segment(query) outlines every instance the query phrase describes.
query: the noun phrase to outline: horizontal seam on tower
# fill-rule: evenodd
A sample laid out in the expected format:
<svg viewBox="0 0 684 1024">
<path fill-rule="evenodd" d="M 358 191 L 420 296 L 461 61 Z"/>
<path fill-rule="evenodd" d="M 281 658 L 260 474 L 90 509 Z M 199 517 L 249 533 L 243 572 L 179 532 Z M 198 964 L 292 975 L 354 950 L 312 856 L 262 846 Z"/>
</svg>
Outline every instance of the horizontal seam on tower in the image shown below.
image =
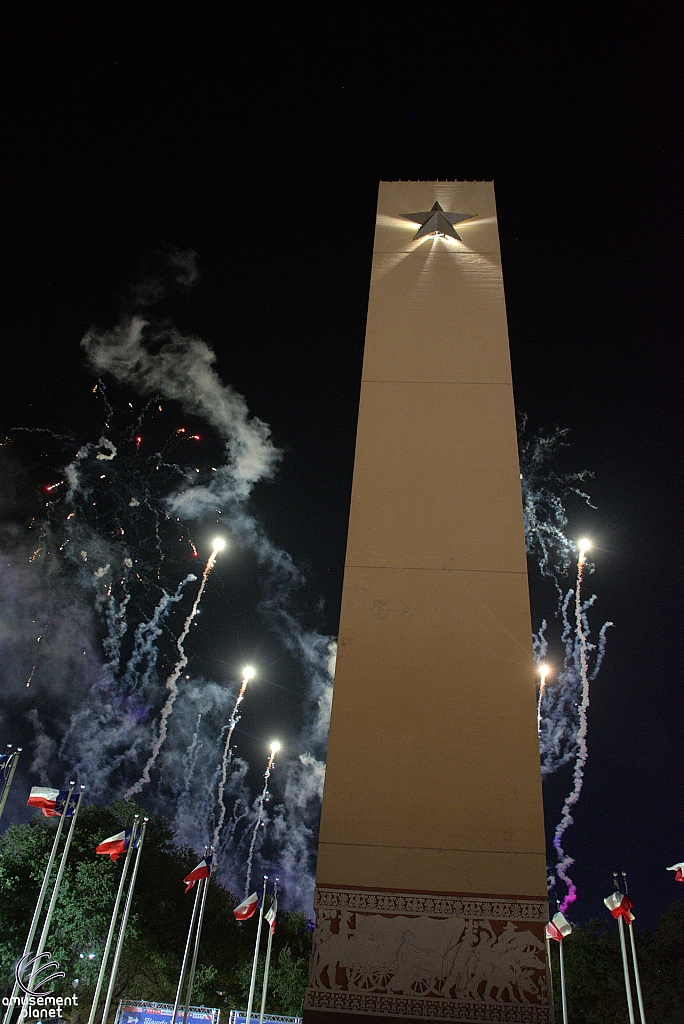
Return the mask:
<svg viewBox="0 0 684 1024">
<path fill-rule="evenodd" d="M 475 256 L 501 256 L 501 250 L 481 250 L 476 252 L 472 250 L 467 251 L 455 249 L 449 249 L 448 251 L 440 252 L 431 251 L 422 254 L 425 258 L 438 259 L 447 259 L 456 256 L 464 258 Z M 389 256 L 403 255 L 408 256 L 420 251 L 420 246 L 410 250 L 373 250 L 373 256 L 380 255 L 391 255 Z"/>
<path fill-rule="evenodd" d="M 320 840 L 319 845 L 332 845 L 344 847 L 354 847 L 374 849 L 409 850 L 465 853 L 480 854 L 533 856 L 546 856 L 545 851 L 521 851 L 499 850 L 484 850 L 464 848 L 442 847 L 404 846 L 382 844 L 339 842 L 333 842 L 325 840 Z"/>
<path fill-rule="evenodd" d="M 393 566 L 366 564 L 347 563 L 344 568 L 361 568 L 378 569 L 399 570 L 422 571 L 439 572 L 443 571 L 452 572 L 504 574 L 528 576 L 527 570 L 505 570 L 476 568 L 472 569 L 460 568 L 438 567 L 408 566 Z"/>
</svg>

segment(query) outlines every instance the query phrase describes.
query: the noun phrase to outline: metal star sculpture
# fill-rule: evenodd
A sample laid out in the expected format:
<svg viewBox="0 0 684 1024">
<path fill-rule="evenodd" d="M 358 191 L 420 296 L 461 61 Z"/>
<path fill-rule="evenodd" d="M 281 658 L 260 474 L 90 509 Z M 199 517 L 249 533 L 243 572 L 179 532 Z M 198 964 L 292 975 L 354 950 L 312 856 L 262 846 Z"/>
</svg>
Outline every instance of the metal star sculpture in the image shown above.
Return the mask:
<svg viewBox="0 0 684 1024">
<path fill-rule="evenodd" d="M 463 241 L 454 228 L 455 224 L 472 219 L 475 215 L 450 212 L 444 211 L 439 202 L 435 202 L 431 210 L 426 212 L 419 212 L 403 215 L 402 217 L 414 223 L 419 223 L 421 226 L 414 236 L 413 240 L 433 234 L 447 235 L 459 241 Z"/>
</svg>

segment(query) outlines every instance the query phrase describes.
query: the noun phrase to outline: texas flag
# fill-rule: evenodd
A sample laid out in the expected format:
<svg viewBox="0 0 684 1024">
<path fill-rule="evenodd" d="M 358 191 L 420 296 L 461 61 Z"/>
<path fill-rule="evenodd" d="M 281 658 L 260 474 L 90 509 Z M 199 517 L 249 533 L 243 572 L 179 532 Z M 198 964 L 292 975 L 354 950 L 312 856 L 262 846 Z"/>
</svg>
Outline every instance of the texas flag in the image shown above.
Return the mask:
<svg viewBox="0 0 684 1024">
<path fill-rule="evenodd" d="M 204 858 L 183 880 L 186 885 L 185 893 L 189 892 L 195 884 L 195 882 L 209 877 L 211 872 L 212 856 L 210 855 Z"/>
<path fill-rule="evenodd" d="M 615 919 L 624 918 L 629 925 L 634 919 L 634 915 L 631 913 L 632 903 L 629 897 L 616 890 L 608 897 L 604 899 L 604 903 Z"/>
<path fill-rule="evenodd" d="M 684 862 L 679 862 L 666 869 L 669 871 L 675 871 L 675 881 L 684 882 Z"/>
<path fill-rule="evenodd" d="M 546 926 L 545 933 L 547 937 L 556 941 L 561 942 L 566 937 L 571 934 L 572 929 L 569 923 L 562 913 L 558 912 Z"/>
<path fill-rule="evenodd" d="M 250 919 L 261 905 L 261 901 L 259 892 L 255 892 L 249 896 L 237 907 L 233 911 L 234 915 L 238 921 L 244 921 Z"/>
<path fill-rule="evenodd" d="M 277 899 L 275 899 L 268 911 L 265 915 L 266 920 L 270 926 L 272 936 L 275 933 L 276 927 Z"/>
<path fill-rule="evenodd" d="M 96 847 L 96 854 L 102 854 L 109 855 L 112 862 L 115 862 L 120 855 L 129 849 L 132 831 L 128 829 L 106 839 Z"/>
<path fill-rule="evenodd" d="M 50 788 L 38 787 L 32 787 L 27 803 L 28 805 L 40 808 L 45 816 L 50 817 L 56 815 L 60 817 L 64 809 L 68 795 L 68 790 L 64 791 Z M 71 800 L 66 813 L 68 817 L 73 814 L 75 804 L 75 800 Z"/>
</svg>

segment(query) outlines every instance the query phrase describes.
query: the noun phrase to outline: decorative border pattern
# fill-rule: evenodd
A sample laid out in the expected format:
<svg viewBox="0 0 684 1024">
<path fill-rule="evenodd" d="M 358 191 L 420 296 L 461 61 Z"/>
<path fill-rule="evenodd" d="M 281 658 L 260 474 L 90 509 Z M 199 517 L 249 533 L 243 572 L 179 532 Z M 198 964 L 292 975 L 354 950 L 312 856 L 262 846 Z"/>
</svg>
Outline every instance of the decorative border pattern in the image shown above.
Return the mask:
<svg viewBox="0 0 684 1024">
<path fill-rule="evenodd" d="M 314 909 L 338 909 L 355 910 L 385 914 L 407 914 L 447 916 L 455 916 L 467 918 L 484 918 L 500 920 L 548 922 L 548 905 L 547 900 L 494 898 L 475 898 L 465 895 L 435 895 L 362 891 L 358 890 L 344 891 L 333 888 L 320 887 L 315 890 Z"/>
<path fill-rule="evenodd" d="M 506 1024 L 551 1024 L 550 1007 L 537 1007 L 515 1004 L 466 1003 L 453 1001 L 427 1000 L 416 1000 L 403 997 L 395 997 L 338 993 L 312 992 L 308 991 L 304 1009 L 333 1011 L 380 1016 L 392 1016 L 402 1019 L 427 1019 L 460 1022 L 464 1024 L 487 1024 L 499 1022 Z"/>
</svg>

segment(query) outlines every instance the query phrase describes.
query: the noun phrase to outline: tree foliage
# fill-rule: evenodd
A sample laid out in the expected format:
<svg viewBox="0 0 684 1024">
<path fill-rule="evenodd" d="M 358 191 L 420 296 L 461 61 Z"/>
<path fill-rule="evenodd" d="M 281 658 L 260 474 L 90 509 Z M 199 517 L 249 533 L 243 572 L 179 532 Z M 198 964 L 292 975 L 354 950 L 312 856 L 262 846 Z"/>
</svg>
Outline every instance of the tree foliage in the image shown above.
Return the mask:
<svg viewBox="0 0 684 1024">
<path fill-rule="evenodd" d="M 150 816 L 113 1005 L 123 998 L 173 1002 L 193 903 L 192 894 L 185 895 L 182 879 L 196 864 L 197 854 L 174 845 L 174 834 L 165 818 Z M 94 853 L 97 843 L 131 825 L 134 815 L 146 812 L 123 800 L 108 807 L 90 806 L 80 812 L 47 946 L 67 974 L 57 994 L 78 996 L 79 1002 L 73 1022 L 86 1022 L 124 858 L 115 863 Z M 37 815 L 28 825 L 11 826 L 0 840 L 0 984 L 9 995 L 15 964 L 21 954 L 56 829 L 56 820 Z M 628 1018 L 617 929 L 612 922 L 594 922 L 576 927 L 564 944 L 569 1016 L 573 1024 L 627 1024 Z M 240 900 L 211 880 L 192 1002 L 226 1009 L 246 1007 L 257 923 L 255 918 L 238 926 L 231 911 Z M 678 902 L 667 910 L 655 931 L 637 934 L 639 964 L 649 1024 L 671 1024 L 684 1019 L 684 903 Z M 269 975 L 267 1011 L 294 1016 L 301 1011 L 311 945 L 310 929 L 302 915 L 279 912 Z M 553 943 L 552 963 L 556 1016 L 560 1020 L 558 950 Z M 260 1008 L 263 955 L 258 968 L 255 1007 Z"/>
<path fill-rule="evenodd" d="M 605 922 L 592 921 L 583 926 L 576 926 L 563 944 L 569 1019 L 575 1024 L 628 1024 L 629 1020 L 620 947 L 617 927 L 611 919 Z M 661 918 L 657 929 L 653 932 L 641 931 L 636 934 L 637 955 L 647 1021 L 651 1024 L 670 1024 L 684 1019 L 684 903 L 678 902 L 671 906 Z M 552 967 L 556 1019 L 561 1020 L 561 999 L 559 973 L 558 947 L 552 942 Z M 630 939 L 626 936 L 635 1012 L 639 1016 L 631 962 Z"/>
<path fill-rule="evenodd" d="M 55 986 L 56 995 L 78 995 L 78 1005 L 73 1021 L 87 1021 L 124 857 L 113 863 L 106 856 L 95 856 L 95 848 L 103 839 L 131 825 L 134 815 L 147 813 L 130 802 L 121 801 L 109 807 L 90 806 L 80 811 L 47 945 L 67 977 Z M 197 864 L 197 854 L 174 845 L 172 828 L 163 817 L 150 816 L 113 1002 L 126 998 L 173 1002 L 193 903 L 193 894 L 184 895 L 183 877 Z M 0 840 L 0 985 L 8 995 L 14 980 L 14 967 L 22 951 L 54 837 L 57 819 L 47 819 L 38 814 L 28 825 L 11 826 Z M 208 895 L 192 1002 L 229 1009 L 245 1004 L 244 976 L 251 971 L 257 918 L 239 925 L 231 912 L 239 900 L 212 879 Z M 310 931 L 302 915 L 278 913 L 278 926 L 274 938 L 267 1010 L 288 1014 L 301 1006 L 310 950 Z"/>
</svg>

